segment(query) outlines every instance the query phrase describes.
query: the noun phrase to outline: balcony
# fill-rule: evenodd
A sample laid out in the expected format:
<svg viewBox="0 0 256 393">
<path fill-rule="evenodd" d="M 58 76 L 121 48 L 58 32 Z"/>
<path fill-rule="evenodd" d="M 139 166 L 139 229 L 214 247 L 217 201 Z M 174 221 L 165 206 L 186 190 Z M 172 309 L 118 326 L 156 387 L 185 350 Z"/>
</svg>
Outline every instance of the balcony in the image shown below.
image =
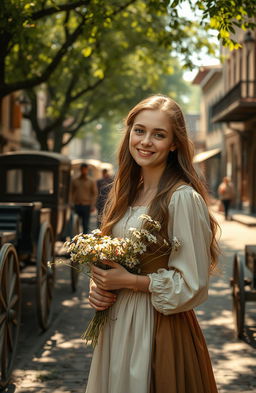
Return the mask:
<svg viewBox="0 0 256 393">
<path fill-rule="evenodd" d="M 229 90 L 227 94 L 223 96 L 220 100 L 213 105 L 212 110 L 212 122 L 244 122 L 248 120 L 253 117 L 256 117 L 256 81 L 239 81 L 233 88 Z"/>
</svg>

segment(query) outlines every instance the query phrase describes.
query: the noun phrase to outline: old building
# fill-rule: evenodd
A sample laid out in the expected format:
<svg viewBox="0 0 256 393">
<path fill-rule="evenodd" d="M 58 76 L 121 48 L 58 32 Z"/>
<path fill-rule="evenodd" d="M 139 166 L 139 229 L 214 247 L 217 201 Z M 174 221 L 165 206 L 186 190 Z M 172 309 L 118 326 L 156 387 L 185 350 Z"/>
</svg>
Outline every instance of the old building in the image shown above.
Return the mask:
<svg viewBox="0 0 256 393">
<path fill-rule="evenodd" d="M 225 173 L 231 177 L 236 189 L 236 197 L 235 204 L 237 208 L 249 213 L 256 213 L 256 105 L 256 31 L 251 32 L 249 31 L 245 32 L 241 30 L 236 33 L 236 40 L 241 43 L 241 48 L 232 52 L 227 49 L 222 49 L 224 58 L 222 80 L 223 90 L 223 94 L 221 98 L 217 99 L 211 109 L 211 118 L 213 123 L 220 123 L 224 124 L 225 151 L 226 156 L 224 164 L 226 169 Z"/>
<path fill-rule="evenodd" d="M 39 149 L 39 145 L 35 137 L 30 121 L 24 118 L 23 112 L 27 110 L 26 106 L 27 104 L 22 101 L 22 96 L 17 92 L 9 95 L 0 100 L 0 153 L 2 153 L 24 149 Z"/>
<path fill-rule="evenodd" d="M 20 148 L 21 130 L 21 110 L 15 94 L 11 94 L 0 101 L 0 153 L 17 150 Z"/>
<path fill-rule="evenodd" d="M 223 131 L 223 125 L 219 123 L 212 123 L 212 106 L 219 97 L 223 95 L 223 84 L 222 65 L 216 65 L 214 66 L 202 66 L 199 70 L 192 83 L 199 85 L 201 89 L 200 122 L 200 134 L 201 148 L 197 149 L 197 153 L 194 158 L 194 163 L 205 176 L 207 180 L 210 193 L 215 196 L 217 196 L 217 189 L 220 182 L 223 170 L 222 167 L 225 157 L 225 153 Z"/>
</svg>

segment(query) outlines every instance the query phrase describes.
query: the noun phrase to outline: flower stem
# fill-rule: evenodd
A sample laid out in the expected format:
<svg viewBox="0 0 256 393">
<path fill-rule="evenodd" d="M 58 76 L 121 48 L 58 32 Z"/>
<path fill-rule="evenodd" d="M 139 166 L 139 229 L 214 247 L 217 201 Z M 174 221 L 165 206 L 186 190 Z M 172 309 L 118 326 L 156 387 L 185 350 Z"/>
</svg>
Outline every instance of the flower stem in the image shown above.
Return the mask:
<svg viewBox="0 0 256 393">
<path fill-rule="evenodd" d="M 101 311 L 96 311 L 96 312 L 93 318 L 90 322 L 87 328 L 83 334 L 82 334 L 81 338 L 85 340 L 87 344 L 91 343 L 92 346 L 95 347 L 98 341 L 98 338 L 100 334 L 100 332 L 102 328 L 106 322 L 108 318 L 108 313 L 109 309 Z"/>
</svg>

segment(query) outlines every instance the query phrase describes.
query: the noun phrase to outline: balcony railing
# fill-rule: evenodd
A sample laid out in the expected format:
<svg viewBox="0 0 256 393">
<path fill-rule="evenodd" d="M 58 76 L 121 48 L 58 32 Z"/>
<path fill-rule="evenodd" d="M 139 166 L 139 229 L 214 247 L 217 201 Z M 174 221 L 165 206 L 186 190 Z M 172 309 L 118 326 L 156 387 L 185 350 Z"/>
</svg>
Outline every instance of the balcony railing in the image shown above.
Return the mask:
<svg viewBox="0 0 256 393">
<path fill-rule="evenodd" d="M 222 97 L 219 101 L 212 106 L 212 122 L 239 121 L 244 121 L 256 115 L 256 81 L 239 81 L 233 88 L 229 90 L 227 94 Z"/>
</svg>

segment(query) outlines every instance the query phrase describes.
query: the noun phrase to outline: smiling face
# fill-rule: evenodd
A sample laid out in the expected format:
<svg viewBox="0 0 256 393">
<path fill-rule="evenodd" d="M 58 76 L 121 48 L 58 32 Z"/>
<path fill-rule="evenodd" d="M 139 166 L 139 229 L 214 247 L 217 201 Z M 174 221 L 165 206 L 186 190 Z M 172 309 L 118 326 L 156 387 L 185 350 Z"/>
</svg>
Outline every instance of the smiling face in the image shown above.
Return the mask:
<svg viewBox="0 0 256 393">
<path fill-rule="evenodd" d="M 145 168 L 166 167 L 167 158 L 170 151 L 174 151 L 176 148 L 173 140 L 174 138 L 173 132 L 171 129 L 170 121 L 167 115 L 162 110 L 142 110 L 135 118 L 132 128 L 130 132 L 129 147 L 130 152 L 133 158 L 140 167 Z"/>
</svg>

